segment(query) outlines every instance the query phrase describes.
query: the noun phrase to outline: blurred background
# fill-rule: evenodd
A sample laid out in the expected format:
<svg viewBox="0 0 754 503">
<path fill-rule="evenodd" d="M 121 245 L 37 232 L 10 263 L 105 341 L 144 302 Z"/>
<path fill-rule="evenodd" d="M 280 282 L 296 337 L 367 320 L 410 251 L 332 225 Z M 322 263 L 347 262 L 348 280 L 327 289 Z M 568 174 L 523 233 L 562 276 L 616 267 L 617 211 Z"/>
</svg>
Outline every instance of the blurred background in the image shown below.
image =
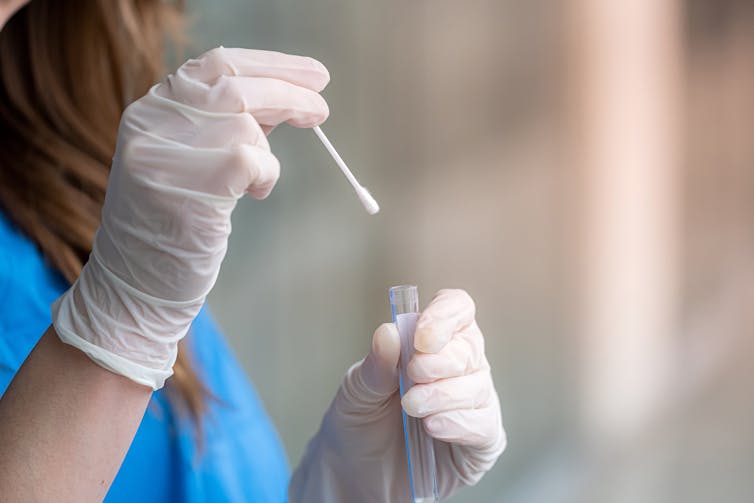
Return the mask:
<svg viewBox="0 0 754 503">
<path fill-rule="evenodd" d="M 191 0 L 193 55 L 218 45 L 271 49 L 314 56 L 329 66 L 333 81 L 325 92 L 332 114 L 323 129 L 382 206 L 381 214 L 369 218 L 311 131 L 280 127 L 270 138 L 283 167 L 281 182 L 266 202 L 244 201 L 234 215 L 234 230 L 226 264 L 209 302 L 284 439 L 294 467 L 349 365 L 366 354 L 373 329 L 390 316 L 386 289 L 400 283 L 417 283 L 425 304 L 439 287 L 461 287 L 474 297 L 503 407 L 510 448 L 479 485 L 461 492 L 452 502 L 751 502 L 754 498 L 754 65 L 754 4 L 751 0 L 515 1 L 505 0 L 324 0 L 303 2 L 290 0 Z"/>
</svg>

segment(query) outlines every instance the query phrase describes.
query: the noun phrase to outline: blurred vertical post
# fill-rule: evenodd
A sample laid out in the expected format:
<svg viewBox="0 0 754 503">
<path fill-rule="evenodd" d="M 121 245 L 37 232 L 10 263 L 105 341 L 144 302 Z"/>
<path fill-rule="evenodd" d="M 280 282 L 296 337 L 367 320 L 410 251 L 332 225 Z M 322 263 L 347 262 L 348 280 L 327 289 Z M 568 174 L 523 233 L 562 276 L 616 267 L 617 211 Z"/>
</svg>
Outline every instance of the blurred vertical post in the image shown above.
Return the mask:
<svg viewBox="0 0 754 503">
<path fill-rule="evenodd" d="M 574 0 L 568 20 L 569 50 L 576 164 L 579 275 L 578 320 L 582 360 L 580 384 L 583 399 L 582 418 L 587 438 L 604 446 L 630 439 L 644 428 L 661 409 L 666 395 L 676 333 L 680 189 L 679 156 L 679 118 L 682 20 L 680 0 Z"/>
</svg>

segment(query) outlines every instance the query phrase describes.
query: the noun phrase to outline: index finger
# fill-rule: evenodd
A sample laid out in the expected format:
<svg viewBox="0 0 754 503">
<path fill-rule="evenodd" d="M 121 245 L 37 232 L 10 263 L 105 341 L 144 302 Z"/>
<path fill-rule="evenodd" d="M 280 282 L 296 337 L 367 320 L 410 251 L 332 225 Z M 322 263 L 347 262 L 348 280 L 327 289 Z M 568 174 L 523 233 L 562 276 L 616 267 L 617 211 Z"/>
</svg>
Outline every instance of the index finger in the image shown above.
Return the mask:
<svg viewBox="0 0 754 503">
<path fill-rule="evenodd" d="M 437 353 L 447 344 L 456 332 L 470 326 L 475 318 L 475 305 L 473 300 L 466 291 L 458 289 L 445 289 L 439 291 L 422 313 L 417 323 L 414 339 L 414 345 L 416 350 L 427 353 Z"/>
<path fill-rule="evenodd" d="M 323 64 L 313 58 L 286 54 L 278 52 L 239 48 L 230 48 L 218 47 L 203 54 L 196 59 L 188 60 L 178 71 L 204 83 L 212 83 L 222 76 L 236 76 L 272 78 L 281 80 L 319 92 L 323 90 L 329 82 L 330 77 L 328 71 Z"/>
</svg>

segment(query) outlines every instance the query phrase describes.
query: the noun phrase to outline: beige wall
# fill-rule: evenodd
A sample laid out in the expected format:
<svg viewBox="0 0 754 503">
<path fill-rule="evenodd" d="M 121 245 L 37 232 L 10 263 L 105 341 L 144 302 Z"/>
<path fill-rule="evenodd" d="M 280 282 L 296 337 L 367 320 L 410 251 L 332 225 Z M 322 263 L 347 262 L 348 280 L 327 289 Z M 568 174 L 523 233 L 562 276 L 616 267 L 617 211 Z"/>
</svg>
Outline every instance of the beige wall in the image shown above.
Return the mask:
<svg viewBox="0 0 754 503">
<path fill-rule="evenodd" d="M 577 202 L 584 196 L 583 169 L 569 155 L 580 140 L 572 122 L 589 102 L 571 89 L 580 49 L 569 44 L 569 24 L 589 2 L 487 0 L 193 1 L 195 53 L 220 44 L 272 49 L 316 56 L 330 68 L 333 81 L 325 93 L 332 113 L 324 128 L 357 175 L 383 205 L 379 216 L 368 217 L 311 132 L 282 127 L 270 139 L 283 167 L 281 182 L 267 202 L 243 201 L 236 213 L 229 254 L 210 304 L 279 429 L 295 465 L 347 367 L 365 354 L 373 328 L 389 318 L 387 287 L 414 281 L 426 301 L 436 288 L 465 287 L 476 299 L 510 438 L 510 448 L 488 478 L 452 501 L 561 502 L 623 502 L 640 493 L 649 502 L 694 501 L 694 485 L 754 492 L 743 462 L 733 461 L 729 476 L 702 475 L 679 461 L 686 451 L 677 448 L 704 427 L 729 424 L 741 411 L 754 410 L 750 393 L 708 394 L 712 381 L 723 389 L 748 378 L 741 354 L 753 355 L 740 333 L 752 330 L 744 278 L 754 246 L 751 228 L 754 153 L 752 149 L 752 25 L 742 20 L 746 2 L 725 1 L 727 15 L 720 15 L 713 1 L 679 2 L 682 67 L 683 148 L 674 147 L 679 158 L 677 278 L 673 287 L 678 329 L 667 337 L 674 341 L 668 387 L 676 387 L 670 408 L 643 426 L 636 441 L 613 452 L 595 452 L 585 444 L 583 407 L 590 394 L 579 359 L 589 348 L 578 320 L 583 306 L 581 238 L 575 230 L 584 224 Z M 695 423 L 685 413 L 716 397 L 731 400 L 721 414 Z M 737 453 L 708 446 L 705 456 L 738 460 L 754 458 L 754 445 Z M 754 427 L 736 422 L 738 435 L 752 436 Z"/>
</svg>

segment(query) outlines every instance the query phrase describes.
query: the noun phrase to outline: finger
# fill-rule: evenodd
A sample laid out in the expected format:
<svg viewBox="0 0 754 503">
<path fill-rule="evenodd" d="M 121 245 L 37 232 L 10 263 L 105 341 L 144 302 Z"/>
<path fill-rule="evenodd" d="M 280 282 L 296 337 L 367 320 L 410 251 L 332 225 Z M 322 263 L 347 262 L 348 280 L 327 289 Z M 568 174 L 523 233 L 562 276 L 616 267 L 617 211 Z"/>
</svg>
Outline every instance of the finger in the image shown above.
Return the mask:
<svg viewBox="0 0 754 503">
<path fill-rule="evenodd" d="M 182 191 L 213 198 L 229 198 L 238 199 L 248 192 L 254 197 L 263 198 L 268 195 L 279 176 L 279 161 L 268 149 L 257 146 L 244 144 L 226 148 L 193 148 L 177 142 L 158 137 L 140 137 L 149 141 L 135 140 L 119 146 L 115 155 L 126 159 L 129 169 L 138 171 L 140 180 L 166 191 Z M 162 169 L 167 162 L 183 166 L 183 170 L 168 170 Z"/>
<path fill-rule="evenodd" d="M 265 133 L 256 120 L 250 114 L 229 114 L 214 118 L 203 127 L 198 127 L 175 128 L 171 134 L 178 141 L 192 147 L 199 148 L 225 148 L 244 144 L 257 146 L 270 151 L 270 146 Z"/>
<path fill-rule="evenodd" d="M 474 321 L 470 327 L 454 334 L 449 342 L 437 353 L 426 353 L 416 352 L 409 363 L 407 369 L 409 377 L 416 383 L 428 383 L 438 380 L 470 374 L 488 366 L 484 353 L 484 340 L 478 325 Z"/>
<path fill-rule="evenodd" d="M 222 148 L 242 144 L 254 145 L 269 149 L 266 133 L 256 120 L 250 114 L 236 113 L 220 114 L 207 112 L 199 108 L 186 105 L 163 96 L 157 88 L 153 88 L 146 97 L 130 105 L 124 115 L 124 122 L 131 128 L 151 137 L 155 136 L 194 148 Z"/>
<path fill-rule="evenodd" d="M 431 437 L 445 442 L 481 448 L 486 447 L 504 442 L 504 433 L 497 404 L 491 404 L 486 407 L 475 409 L 468 409 L 443 412 L 428 416 L 423 419 L 424 428 Z"/>
<path fill-rule="evenodd" d="M 445 289 L 438 292 L 422 313 L 417 323 L 414 342 L 415 348 L 419 351 L 426 353 L 437 353 L 449 342 L 455 332 L 469 326 L 474 321 L 475 313 L 475 305 L 468 293 L 463 290 L 453 289 Z"/>
<path fill-rule="evenodd" d="M 371 349 L 362 365 L 362 378 L 367 388 L 376 393 L 384 395 L 390 395 L 398 389 L 398 362 L 400 354 L 400 336 L 394 324 L 386 323 L 377 328 L 373 336 Z"/>
<path fill-rule="evenodd" d="M 402 405 L 406 413 L 414 417 L 424 417 L 441 412 L 462 409 L 478 408 L 487 404 L 494 389 L 489 371 L 483 370 L 467 375 L 441 380 L 426 384 L 416 384 L 403 395 Z"/>
<path fill-rule="evenodd" d="M 318 125 L 325 121 L 329 115 L 328 105 L 321 95 L 309 89 L 291 84 L 285 81 L 268 78 L 248 77 L 222 77 L 211 89 L 207 96 L 208 105 L 213 111 L 232 112 L 248 112 L 263 126 L 274 127 L 282 123 L 287 123 L 295 127 L 308 128 Z"/>
<path fill-rule="evenodd" d="M 171 99 L 172 92 L 173 100 L 209 113 L 220 114 L 226 113 L 231 114 L 249 113 L 264 127 L 271 129 L 282 123 L 287 123 L 295 127 L 309 128 L 323 123 L 329 115 L 329 109 L 325 100 L 315 91 L 277 79 L 257 77 L 236 77 L 222 76 L 206 88 L 198 91 L 188 91 L 192 84 L 172 75 L 169 79 L 169 89 L 158 89 L 154 92 L 164 99 Z"/>
<path fill-rule="evenodd" d="M 219 47 L 202 54 L 199 58 L 190 60 L 180 67 L 176 74 L 181 73 L 193 80 L 207 84 L 211 84 L 221 76 L 232 76 L 263 77 L 281 80 L 318 92 L 324 90 L 330 79 L 329 73 L 323 64 L 313 58 L 286 54 L 278 52 L 238 48 L 229 48 Z"/>
<path fill-rule="evenodd" d="M 278 180 L 280 175 L 280 165 L 278 159 L 269 150 L 252 146 L 242 145 L 238 147 L 237 154 L 240 164 L 247 167 L 250 178 L 250 182 L 246 191 L 253 197 L 260 200 L 268 197 Z"/>
</svg>

